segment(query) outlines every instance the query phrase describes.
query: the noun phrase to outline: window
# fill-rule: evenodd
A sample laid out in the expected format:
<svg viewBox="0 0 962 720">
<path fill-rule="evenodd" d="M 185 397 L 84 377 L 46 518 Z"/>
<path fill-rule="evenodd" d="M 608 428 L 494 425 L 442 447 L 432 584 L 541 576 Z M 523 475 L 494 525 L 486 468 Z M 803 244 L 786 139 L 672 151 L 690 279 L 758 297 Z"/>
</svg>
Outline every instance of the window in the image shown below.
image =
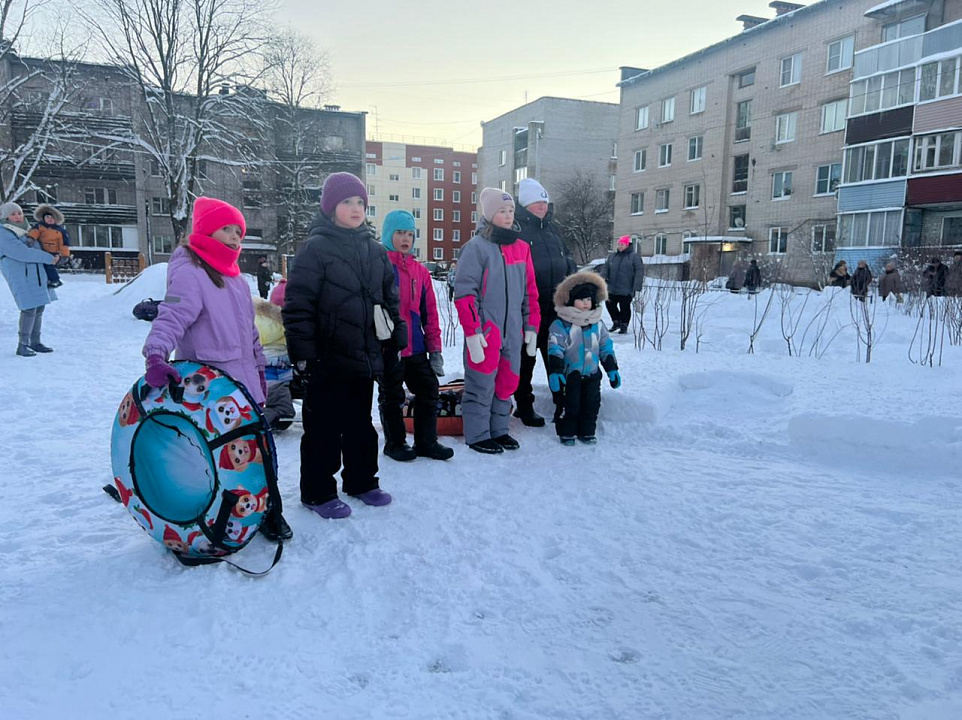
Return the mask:
<svg viewBox="0 0 962 720">
<path fill-rule="evenodd" d="M 841 215 L 839 221 L 837 243 L 839 247 L 886 247 L 899 245 L 902 231 L 902 210 L 897 210 L 867 212 Z"/>
<path fill-rule="evenodd" d="M 642 215 L 644 212 L 644 192 L 639 193 L 632 193 L 630 197 L 630 211 L 632 215 Z"/>
<path fill-rule="evenodd" d="M 48 184 L 37 188 L 35 192 L 35 200 L 37 204 L 44 203 L 56 203 L 58 195 L 58 184 Z"/>
<path fill-rule="evenodd" d="M 654 241 L 654 255 L 663 255 L 667 254 L 667 235 L 663 233 L 655 234 Z"/>
<path fill-rule="evenodd" d="M 503 180 L 500 180 L 498 184 L 499 189 L 503 192 L 506 192 L 507 186 L 507 181 Z"/>
<path fill-rule="evenodd" d="M 751 114 L 752 100 L 746 100 L 738 103 L 736 109 L 736 123 L 735 140 L 736 142 L 748 140 L 751 136 Z"/>
<path fill-rule="evenodd" d="M 109 98 L 96 97 L 98 98 L 89 98 L 84 103 L 84 109 L 93 112 L 105 114 L 113 114 L 114 108 L 113 100 Z"/>
<path fill-rule="evenodd" d="M 959 84 L 959 66 L 960 58 L 956 57 L 937 62 L 927 63 L 921 67 L 919 98 L 920 102 L 959 94 L 962 90 Z"/>
<path fill-rule="evenodd" d="M 377 213 L 376 206 L 372 205 L 368 205 L 366 213 L 368 217 L 373 218 L 377 217 Z"/>
<path fill-rule="evenodd" d="M 377 158 L 377 154 L 375 153 L 366 153 L 365 156 L 366 159 L 375 159 Z"/>
<path fill-rule="evenodd" d="M 461 221 L 461 211 L 457 210 L 453 210 L 455 211 L 452 211 L 452 222 L 456 223 L 460 223 Z"/>
<path fill-rule="evenodd" d="M 151 176 L 156 177 L 161 177 L 162 175 L 160 164 L 157 160 L 151 159 L 149 163 L 149 172 Z"/>
<path fill-rule="evenodd" d="M 782 254 L 787 252 L 788 228 L 777 227 L 769 229 L 769 253 Z"/>
<path fill-rule="evenodd" d="M 443 188 L 435 188 L 433 192 L 433 199 L 436 201 L 444 201 L 444 192 Z"/>
<path fill-rule="evenodd" d="M 668 212 L 670 200 L 670 189 L 661 189 L 656 191 L 656 213 L 663 213 Z"/>
<path fill-rule="evenodd" d="M 399 202 L 399 195 L 395 194 L 391 194 L 390 196 L 389 194 L 389 201 L 392 202 Z"/>
<path fill-rule="evenodd" d="M 433 177 L 434 181 L 444 181 L 444 168 L 435 168 L 433 172 Z"/>
<path fill-rule="evenodd" d="M 659 145 L 659 167 L 667 167 L 671 165 L 672 157 L 672 144 Z"/>
<path fill-rule="evenodd" d="M 242 182 L 243 198 L 243 207 L 248 208 L 260 208 L 263 202 L 262 193 L 262 186 L 260 180 L 246 180 Z"/>
<path fill-rule="evenodd" d="M 943 217 L 941 237 L 941 244 L 944 246 L 962 244 L 962 217 Z"/>
<path fill-rule="evenodd" d="M 845 127 L 848 103 L 847 99 L 827 103 L 822 106 L 821 125 L 820 133 L 827 133 L 844 130 Z"/>
<path fill-rule="evenodd" d="M 854 36 L 851 35 L 831 43 L 828 45 L 827 64 L 826 74 L 850 68 L 853 64 L 854 52 Z"/>
<path fill-rule="evenodd" d="M 836 229 L 835 225 L 814 225 L 812 231 L 812 252 L 817 253 L 823 253 L 834 252 L 835 248 L 835 241 Z"/>
<path fill-rule="evenodd" d="M 733 157 L 733 176 L 732 193 L 747 192 L 748 187 L 749 169 L 749 155 L 742 155 Z"/>
<path fill-rule="evenodd" d="M 455 161 L 451 164 L 453 164 L 453 167 L 461 168 L 461 162 L 459 161 Z"/>
<path fill-rule="evenodd" d="M 507 157 L 507 151 L 502 149 L 499 153 L 499 166 L 503 167 L 506 165 Z"/>
<path fill-rule="evenodd" d="M 798 53 L 781 59 L 780 83 L 780 87 L 786 87 L 800 82 L 802 69 L 802 54 Z"/>
<path fill-rule="evenodd" d="M 815 195 L 829 195 L 835 192 L 841 180 L 841 173 L 842 167 L 841 163 L 834 163 L 828 165 L 818 166 L 816 176 L 816 184 Z"/>
<path fill-rule="evenodd" d="M 477 184 L 477 174 L 476 172 L 472 172 L 471 181 L 472 185 L 476 186 Z"/>
<path fill-rule="evenodd" d="M 699 207 L 700 203 L 700 185 L 686 185 L 684 189 L 685 205 L 685 209 L 695 209 Z"/>
<path fill-rule="evenodd" d="M 171 254 L 173 251 L 173 236 L 169 235 L 153 235 L 153 252 L 161 254 Z"/>
<path fill-rule="evenodd" d="M 423 168 L 417 167 L 412 167 L 412 179 L 419 180 L 423 179 Z"/>
<path fill-rule="evenodd" d="M 421 188 L 412 188 L 412 198 L 415 199 L 420 199 L 421 197 Z"/>
<path fill-rule="evenodd" d="M 780 171 L 773 174 L 773 181 L 772 198 L 773 200 L 789 198 L 792 193 L 792 181 L 793 173 L 790 171 Z"/>
<path fill-rule="evenodd" d="M 454 171 L 453 174 L 453 181 L 456 185 L 461 183 L 461 172 L 459 171 Z"/>
<path fill-rule="evenodd" d="M 638 130 L 647 129 L 649 126 L 649 106 L 636 108 L 635 113 L 636 124 L 635 129 Z"/>
<path fill-rule="evenodd" d="M 925 15 L 920 15 L 883 25 L 882 32 L 882 42 L 887 42 L 909 36 L 913 35 L 917 35 L 925 32 Z"/>
<path fill-rule="evenodd" d="M 633 172 L 643 172 L 646 170 L 647 158 L 647 150 L 644 149 L 634 151 Z"/>
<path fill-rule="evenodd" d="M 704 112 L 706 107 L 707 90 L 707 86 L 702 86 L 691 91 L 690 96 L 690 114 L 696 114 Z"/>
<path fill-rule="evenodd" d="M 412 208 L 411 212 L 414 218 L 419 219 L 422 217 L 422 213 L 421 208 Z"/>
<path fill-rule="evenodd" d="M 416 227 L 415 232 L 415 240 L 420 240 L 421 236 L 421 229 Z M 416 216 L 420 218 L 420 215 Z"/>
<path fill-rule="evenodd" d="M 729 208 L 730 212 L 729 229 L 744 229 L 746 222 L 746 205 L 736 205 Z"/>
<path fill-rule="evenodd" d="M 155 216 L 165 216 L 170 214 L 170 208 L 169 201 L 167 198 L 157 197 L 153 197 L 151 200 L 151 214 Z"/>
<path fill-rule="evenodd" d="M 392 181 L 399 181 L 399 174 L 390 174 L 389 176 L 389 180 Z"/>
<path fill-rule="evenodd" d="M 459 229 L 456 229 L 452 230 L 452 241 L 455 242 L 460 242 L 461 238 L 460 230 Z"/>
<path fill-rule="evenodd" d="M 616 175 L 612 173 L 613 174 L 609 174 L 609 191 L 614 192 L 616 189 Z"/>
<path fill-rule="evenodd" d="M 443 241 L 444 237 L 443 236 L 443 229 L 439 228 L 435 228 L 433 231 L 433 240 L 438 242 Z"/>
<path fill-rule="evenodd" d="M 753 68 L 741 72 L 736 75 L 739 89 L 754 85 L 755 79 L 755 68 Z"/>
<path fill-rule="evenodd" d="M 435 261 L 444 260 L 444 252 L 443 248 L 434 247 L 433 252 L 433 258 Z"/>
<path fill-rule="evenodd" d="M 443 209 L 437 208 L 433 210 L 433 219 L 436 221 L 443 221 L 444 217 L 444 213 Z"/>
<path fill-rule="evenodd" d="M 452 202 L 456 204 L 461 202 L 461 192 L 459 191 L 453 191 L 452 196 Z"/>
<path fill-rule="evenodd" d="M 377 165 L 374 163 L 366 163 L 365 167 L 366 175 L 371 176 L 376 176 L 377 170 Z"/>
<path fill-rule="evenodd" d="M 515 169 L 514 174 L 514 179 L 515 185 L 519 183 L 524 179 L 528 177 L 528 168 L 526 165 Z"/>
<path fill-rule="evenodd" d="M 794 111 L 776 116 L 775 140 L 776 144 L 780 144 L 792 142 L 796 139 L 796 135 L 798 112 Z"/>
<path fill-rule="evenodd" d="M 909 158 L 909 138 L 885 142 L 853 147 L 846 149 L 844 158 L 845 162 L 844 182 L 851 183 L 905 176 L 908 174 Z"/>
<path fill-rule="evenodd" d="M 703 136 L 697 136 L 688 139 L 688 161 L 694 161 L 702 159 L 703 153 Z"/>
<path fill-rule="evenodd" d="M 119 226 L 99 225 L 84 225 L 79 227 L 79 245 L 82 247 L 105 248 L 123 248 L 123 228 Z"/>
<path fill-rule="evenodd" d="M 471 204 L 476 204 L 477 202 L 477 193 L 472 191 L 471 196 Z"/>
<path fill-rule="evenodd" d="M 915 91 L 915 68 L 907 70 L 897 71 L 873 76 L 865 80 L 853 82 L 850 87 L 850 115 L 854 116 L 866 113 L 872 113 L 898 106 L 914 103 Z M 925 98 L 927 78 L 925 66 L 923 66 L 920 94 Z"/>
<path fill-rule="evenodd" d="M 442 158 L 436 158 L 432 161 L 436 164 L 444 164 L 444 159 Z"/>
<path fill-rule="evenodd" d="M 476 225 L 478 221 L 478 215 L 477 211 L 472 211 L 471 214 L 471 224 Z"/>
<path fill-rule="evenodd" d="M 368 196 L 371 197 L 376 195 L 376 187 L 372 185 L 368 184 L 366 187 Z"/>
<path fill-rule="evenodd" d="M 661 120 L 662 124 L 671 122 L 674 120 L 675 104 L 675 97 L 663 99 L 662 102 L 662 109 Z"/>
<path fill-rule="evenodd" d="M 101 205 L 117 205 L 117 194 L 116 189 L 99 187 L 93 188 L 88 188 L 85 188 L 85 203 L 90 205 L 94 204 Z"/>
<path fill-rule="evenodd" d="M 205 179 L 209 178 L 208 171 L 208 161 L 204 159 L 198 159 L 196 162 L 196 173 L 199 178 Z"/>
<path fill-rule="evenodd" d="M 962 132 L 943 133 L 915 138 L 915 151 L 913 171 L 918 172 L 954 167 L 962 164 L 960 156 L 960 140 L 962 140 Z"/>
</svg>

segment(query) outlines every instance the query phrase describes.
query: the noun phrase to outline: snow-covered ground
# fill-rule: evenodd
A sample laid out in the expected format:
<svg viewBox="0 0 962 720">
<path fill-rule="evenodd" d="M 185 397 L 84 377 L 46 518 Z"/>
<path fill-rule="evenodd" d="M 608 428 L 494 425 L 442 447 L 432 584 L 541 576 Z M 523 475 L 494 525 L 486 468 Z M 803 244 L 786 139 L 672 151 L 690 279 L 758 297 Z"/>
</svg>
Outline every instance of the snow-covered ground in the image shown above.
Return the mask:
<svg viewBox="0 0 962 720">
<path fill-rule="evenodd" d="M 381 462 L 381 485 L 396 497 L 388 508 L 368 508 L 355 501 L 348 521 L 322 521 L 298 505 L 298 426 L 277 437 L 286 514 L 296 534 L 273 574 L 253 580 L 226 566 L 183 568 L 99 488 L 110 480 L 109 428 L 121 398 L 142 370 L 140 348 L 148 326 L 129 315 L 138 299 L 163 295 L 162 269 L 155 268 L 117 295 L 97 277 L 70 276 L 45 316 L 44 341 L 57 349 L 51 356 L 14 357 L 17 312 L 5 288 L 0 297 L 0 415 L 8 456 L 0 476 L 5 503 L 0 511 L 0 713 L 5 718 L 494 718 L 875 719 L 934 720 L 962 718 L 962 570 L 959 565 L 962 353 L 946 344 L 942 367 L 922 368 L 907 360 L 916 323 L 887 306 L 877 309 L 877 327 L 886 326 L 871 364 L 858 363 L 847 295 L 838 296 L 828 334 L 842 327 L 822 358 L 787 356 L 775 304 L 751 355 L 746 354 L 755 302 L 721 292 L 709 295 L 699 352 L 678 350 L 676 302 L 664 351 L 635 350 L 632 334 L 615 337 L 625 386 L 616 392 L 605 386 L 598 446 L 561 447 L 551 429 L 512 428 L 523 448 L 494 458 L 473 454 L 458 440 L 453 461 Z M 273 547 L 259 538 L 237 558 L 249 567 L 267 566 Z M 550 413 L 546 383 L 538 367 L 539 410 Z M 460 370 L 460 350 L 444 351 L 452 377 Z M 812 314 L 827 301 L 816 292 L 805 312 Z"/>
</svg>

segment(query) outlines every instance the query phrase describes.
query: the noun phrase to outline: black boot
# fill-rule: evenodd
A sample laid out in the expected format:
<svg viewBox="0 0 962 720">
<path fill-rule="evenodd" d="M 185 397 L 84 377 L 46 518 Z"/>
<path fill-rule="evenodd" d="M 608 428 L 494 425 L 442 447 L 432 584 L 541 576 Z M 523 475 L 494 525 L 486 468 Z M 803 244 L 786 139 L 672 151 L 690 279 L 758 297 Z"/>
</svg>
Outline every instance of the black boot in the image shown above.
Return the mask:
<svg viewBox="0 0 962 720">
<path fill-rule="evenodd" d="M 520 448 L 520 443 L 507 433 L 493 439 L 493 441 L 499 445 L 505 450 L 515 450 Z"/>
<path fill-rule="evenodd" d="M 619 334 L 627 334 L 628 330 L 628 324 L 621 324 L 618 330 Z"/>
<path fill-rule="evenodd" d="M 30 348 L 37 353 L 49 353 L 53 352 L 53 349 L 39 342 L 35 343 L 31 343 Z"/>
<path fill-rule="evenodd" d="M 425 457 L 437 460 L 447 460 L 454 456 L 454 450 L 441 444 L 436 439 L 433 442 L 421 444 L 415 444 L 414 451 L 418 457 Z"/>
<path fill-rule="evenodd" d="M 518 405 L 513 415 L 520 419 L 525 426 L 532 427 L 543 427 L 545 424 L 545 419 L 541 416 L 529 405 Z"/>
<path fill-rule="evenodd" d="M 268 540 L 274 542 L 281 540 L 286 541 L 292 539 L 293 535 L 293 531 L 280 512 L 269 512 L 265 516 L 261 524 L 260 529 L 261 534 Z"/>
<path fill-rule="evenodd" d="M 417 458 L 417 452 L 412 448 L 405 441 L 399 444 L 385 445 L 384 454 L 396 461 L 403 462 L 411 461 Z"/>
<path fill-rule="evenodd" d="M 32 357 L 38 354 L 26 344 L 21 343 L 18 346 L 16 353 L 17 356 Z"/>
<path fill-rule="evenodd" d="M 504 448 L 499 443 L 492 439 L 487 439 L 485 440 L 468 444 L 469 448 L 483 454 L 499 454 L 504 452 Z"/>
</svg>

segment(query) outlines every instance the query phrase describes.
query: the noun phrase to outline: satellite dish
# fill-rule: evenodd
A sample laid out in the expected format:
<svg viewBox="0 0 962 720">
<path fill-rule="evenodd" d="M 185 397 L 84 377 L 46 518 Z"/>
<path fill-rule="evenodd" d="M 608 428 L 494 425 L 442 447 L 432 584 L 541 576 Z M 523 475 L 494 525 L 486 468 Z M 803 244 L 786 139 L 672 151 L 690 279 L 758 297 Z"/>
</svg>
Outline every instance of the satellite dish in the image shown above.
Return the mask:
<svg viewBox="0 0 962 720">
<path fill-rule="evenodd" d="M 734 222 L 736 227 L 741 228 L 743 228 L 745 223 L 743 219 L 741 218 L 736 218 Z"/>
</svg>

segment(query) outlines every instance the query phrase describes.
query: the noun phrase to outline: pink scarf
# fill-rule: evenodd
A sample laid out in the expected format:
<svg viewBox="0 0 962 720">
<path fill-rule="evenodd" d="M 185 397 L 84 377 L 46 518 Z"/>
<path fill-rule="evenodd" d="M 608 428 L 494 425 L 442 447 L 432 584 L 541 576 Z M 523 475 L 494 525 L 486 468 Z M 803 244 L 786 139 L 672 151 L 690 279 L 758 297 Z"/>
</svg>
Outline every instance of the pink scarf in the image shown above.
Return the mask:
<svg viewBox="0 0 962 720">
<path fill-rule="evenodd" d="M 240 275 L 240 269 L 237 263 L 241 249 L 235 250 L 224 244 L 210 237 L 198 234 L 190 234 L 189 239 L 189 247 L 215 270 L 225 276 L 234 277 Z"/>
</svg>

